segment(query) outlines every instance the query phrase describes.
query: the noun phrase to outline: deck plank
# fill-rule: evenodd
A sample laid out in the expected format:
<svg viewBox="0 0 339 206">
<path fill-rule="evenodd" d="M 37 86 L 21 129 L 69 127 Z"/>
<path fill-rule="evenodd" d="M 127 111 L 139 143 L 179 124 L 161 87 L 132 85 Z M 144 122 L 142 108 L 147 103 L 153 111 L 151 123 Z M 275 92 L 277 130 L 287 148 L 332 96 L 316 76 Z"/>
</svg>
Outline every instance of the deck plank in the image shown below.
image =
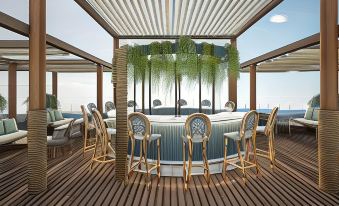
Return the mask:
<svg viewBox="0 0 339 206">
<path fill-rule="evenodd" d="M 277 162 L 276 167 L 272 170 L 267 159 L 259 158 L 261 173 L 257 176 L 254 169 L 248 170 L 246 185 L 243 183 L 241 170 L 232 170 L 227 172 L 227 179 L 223 179 L 221 174 L 212 175 L 209 185 L 203 176 L 193 176 L 188 186 L 188 190 L 184 191 L 184 183 L 182 177 L 163 177 L 159 179 L 153 174 L 149 191 L 145 184 L 145 174 L 135 172 L 131 177 L 127 185 L 115 179 L 115 164 L 95 164 L 93 170 L 88 169 L 91 157 L 91 151 L 83 155 L 78 144 L 72 153 L 53 159 L 48 159 L 48 189 L 37 196 L 29 195 L 27 189 L 27 147 L 12 147 L 8 149 L 1 147 L 0 152 L 0 205 L 126 205 L 216 205 L 339 205 L 339 195 L 326 194 L 318 189 L 317 180 L 318 176 L 317 165 L 317 150 L 316 141 L 313 133 L 305 131 L 295 131 L 292 137 L 284 134 L 276 137 L 276 154 Z M 259 148 L 267 149 L 267 139 L 258 137 L 257 142 Z"/>
</svg>

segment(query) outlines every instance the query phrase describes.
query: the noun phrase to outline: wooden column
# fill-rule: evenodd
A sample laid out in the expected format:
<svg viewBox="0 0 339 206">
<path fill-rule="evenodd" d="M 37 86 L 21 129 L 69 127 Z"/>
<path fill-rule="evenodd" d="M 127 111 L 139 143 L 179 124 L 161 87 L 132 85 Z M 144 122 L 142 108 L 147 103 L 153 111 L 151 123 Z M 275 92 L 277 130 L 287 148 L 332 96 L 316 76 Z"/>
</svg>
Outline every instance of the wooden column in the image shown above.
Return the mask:
<svg viewBox="0 0 339 206">
<path fill-rule="evenodd" d="M 56 72 L 52 72 L 52 95 L 54 95 L 57 99 L 58 97 L 58 73 Z"/>
<path fill-rule="evenodd" d="M 34 194 L 40 193 L 47 188 L 47 131 L 46 127 L 47 123 L 45 104 L 46 100 L 46 27 L 46 0 L 30 0 L 29 3 L 29 79 L 29 101 L 28 124 L 28 168 L 28 189 L 29 193 Z"/>
<path fill-rule="evenodd" d="M 117 85 L 116 81 L 113 81 L 113 100 L 115 107 L 116 105 L 116 87 Z M 118 49 L 119 47 L 119 38 L 113 38 L 113 45 L 114 43 L 113 48 L 114 48 L 113 55 L 115 55 L 115 49 Z"/>
<path fill-rule="evenodd" d="M 320 3 L 320 78 L 320 109 L 319 116 L 318 139 L 319 185 L 320 189 L 326 192 L 335 193 L 339 193 L 339 164 L 338 160 L 339 156 L 339 115 L 337 102 L 338 96 L 338 39 L 337 25 L 338 9 L 338 0 L 321 0 Z"/>
<path fill-rule="evenodd" d="M 103 113 L 103 66 L 101 65 L 97 65 L 97 108 L 99 112 L 100 110 L 100 113 Z"/>
<path fill-rule="evenodd" d="M 256 110 L 256 65 L 254 64 L 252 65 L 250 65 L 250 110 Z"/>
<path fill-rule="evenodd" d="M 237 76 L 231 75 L 228 76 L 229 90 L 229 101 L 233 101 L 235 104 L 236 105 L 235 108 L 237 108 Z M 236 39 L 231 39 L 231 45 L 235 47 L 237 47 Z"/>
<path fill-rule="evenodd" d="M 11 63 L 9 64 L 8 73 L 8 106 L 9 118 L 16 118 L 17 112 L 17 64 L 13 63 Z"/>
</svg>

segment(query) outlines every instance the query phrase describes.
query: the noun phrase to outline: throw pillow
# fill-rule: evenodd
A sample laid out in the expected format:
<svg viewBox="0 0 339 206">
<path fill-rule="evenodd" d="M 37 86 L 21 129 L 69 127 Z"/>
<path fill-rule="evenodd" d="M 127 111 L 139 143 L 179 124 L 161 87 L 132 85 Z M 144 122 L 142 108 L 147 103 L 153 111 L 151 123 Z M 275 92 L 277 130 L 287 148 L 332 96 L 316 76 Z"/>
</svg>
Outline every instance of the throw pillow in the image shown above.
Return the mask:
<svg viewBox="0 0 339 206">
<path fill-rule="evenodd" d="M 314 108 L 310 107 L 309 107 L 306 112 L 304 118 L 308 120 L 312 120 L 312 117 Z"/>
<path fill-rule="evenodd" d="M 0 136 L 5 134 L 5 130 L 4 125 L 2 120 L 0 120 Z"/>
<path fill-rule="evenodd" d="M 314 109 L 312 117 L 312 120 L 317 121 L 318 121 L 319 113 L 319 109 Z"/>
<path fill-rule="evenodd" d="M 54 110 L 48 110 L 49 114 L 50 114 L 51 122 L 55 122 L 56 120 L 54 112 Z"/>
<path fill-rule="evenodd" d="M 51 123 L 51 117 L 49 111 L 46 112 L 47 118 L 47 124 Z"/>
<path fill-rule="evenodd" d="M 57 121 L 65 119 L 64 118 L 61 111 L 57 110 L 54 110 L 55 120 Z"/>
<path fill-rule="evenodd" d="M 15 119 L 7 119 L 3 120 L 3 121 L 6 134 L 10 134 L 18 131 Z"/>
</svg>

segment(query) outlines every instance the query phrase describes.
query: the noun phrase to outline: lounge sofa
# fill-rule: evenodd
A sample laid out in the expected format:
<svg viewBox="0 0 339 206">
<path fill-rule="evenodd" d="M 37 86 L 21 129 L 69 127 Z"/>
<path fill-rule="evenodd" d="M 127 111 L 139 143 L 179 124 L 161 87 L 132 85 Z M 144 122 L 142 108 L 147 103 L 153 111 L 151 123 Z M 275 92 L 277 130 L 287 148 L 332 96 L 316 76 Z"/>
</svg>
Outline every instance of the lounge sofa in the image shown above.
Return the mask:
<svg viewBox="0 0 339 206">
<path fill-rule="evenodd" d="M 18 130 L 17 125 L 15 119 L 2 119 L 4 120 L 0 120 L 0 145 L 7 144 L 11 143 L 24 138 L 27 137 L 27 131 L 22 130 Z"/>
<path fill-rule="evenodd" d="M 74 118 L 64 118 L 62 112 L 59 110 L 53 110 L 49 109 L 48 111 L 47 109 L 47 133 L 48 135 L 52 135 L 55 128 L 65 125 L 69 124 L 73 119 Z"/>
<path fill-rule="evenodd" d="M 316 130 L 316 139 L 318 136 L 318 123 L 319 109 L 317 108 L 309 107 L 306 112 L 304 116 L 304 118 L 291 118 L 289 121 L 289 133 L 291 136 L 291 125 L 294 124 L 300 125 L 303 126 L 310 128 L 312 128 Z"/>
</svg>

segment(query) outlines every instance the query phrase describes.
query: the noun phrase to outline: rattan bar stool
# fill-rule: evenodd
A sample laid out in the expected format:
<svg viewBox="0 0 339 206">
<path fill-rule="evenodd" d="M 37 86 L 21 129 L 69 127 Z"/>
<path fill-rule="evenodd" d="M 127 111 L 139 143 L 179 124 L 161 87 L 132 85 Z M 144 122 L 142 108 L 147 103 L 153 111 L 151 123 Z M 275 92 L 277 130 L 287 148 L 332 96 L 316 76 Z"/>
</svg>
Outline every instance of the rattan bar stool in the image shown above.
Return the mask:
<svg viewBox="0 0 339 206">
<path fill-rule="evenodd" d="M 257 155 L 260 156 L 264 157 L 269 159 L 271 164 L 271 168 L 273 168 L 275 163 L 275 150 L 274 146 L 275 130 L 275 124 L 278 111 L 278 107 L 274 107 L 267 120 L 266 126 L 258 126 L 256 132 L 257 130 L 257 134 L 265 135 L 268 139 L 269 146 L 267 151 L 259 149 L 257 149 Z"/>
<path fill-rule="evenodd" d="M 189 116 L 186 121 L 185 126 L 185 131 L 186 135 L 182 136 L 183 142 L 183 175 L 185 186 L 185 190 L 187 190 L 187 185 L 191 178 L 192 166 L 198 167 L 202 167 L 204 170 L 204 175 L 208 184 L 210 180 L 210 174 L 209 165 L 206 152 L 207 148 L 207 143 L 210 137 L 211 133 L 211 123 L 209 117 L 204 114 L 200 113 L 196 113 Z M 202 145 L 202 149 L 203 165 L 199 164 L 192 165 L 193 151 L 193 143 L 198 143 Z M 188 167 L 186 164 L 186 145 L 188 148 Z"/>
<path fill-rule="evenodd" d="M 86 110 L 84 105 L 81 105 L 81 108 L 83 116 L 83 154 L 84 156 L 85 152 L 92 150 L 93 148 L 94 150 L 96 137 L 92 135 L 95 131 L 95 127 L 93 124 L 89 123 L 89 119 L 88 117 L 89 115 Z"/>
<path fill-rule="evenodd" d="M 256 167 L 256 171 L 258 175 L 259 170 L 257 162 L 256 149 L 256 130 L 259 119 L 259 115 L 255 110 L 246 113 L 242 120 L 240 131 L 238 132 L 224 133 L 224 160 L 222 173 L 225 180 L 226 178 L 226 172 L 228 164 L 232 165 L 242 170 L 244 183 L 247 177 L 246 176 L 245 169 L 250 169 L 248 168 Z M 228 139 L 235 141 L 237 146 L 238 157 L 233 158 L 231 159 L 227 159 L 227 153 Z M 251 146 L 250 143 L 252 143 L 253 157 L 252 163 L 249 159 L 249 154 L 250 156 L 249 150 Z M 241 149 L 241 144 L 243 143 L 245 153 L 243 156 Z"/>
<path fill-rule="evenodd" d="M 100 113 L 98 110 L 94 109 L 95 110 L 92 110 L 94 120 L 94 124 L 96 129 L 96 138 L 93 156 L 91 161 L 90 168 L 92 168 L 94 162 L 104 163 L 115 162 L 115 151 L 112 147 L 110 143 L 111 141 L 111 137 L 108 132 L 109 130 L 111 134 L 116 133 L 116 131 L 112 132 L 110 131 L 113 129 L 106 129 L 106 126 Z"/>
<path fill-rule="evenodd" d="M 129 137 L 131 141 L 131 153 L 129 167 L 129 176 L 135 171 L 141 171 L 141 165 L 144 164 L 145 166 L 146 180 L 147 188 L 149 189 L 150 182 L 150 178 L 152 170 L 157 169 L 157 175 L 160 179 L 160 142 L 161 134 L 151 134 L 151 126 L 149 121 L 147 117 L 143 114 L 138 112 L 133 112 L 128 117 L 128 127 Z M 156 163 L 152 163 L 148 162 L 147 154 L 149 143 L 156 141 L 157 145 L 157 158 Z M 140 141 L 140 153 L 139 160 L 134 160 L 134 156 L 136 141 Z"/>
</svg>

